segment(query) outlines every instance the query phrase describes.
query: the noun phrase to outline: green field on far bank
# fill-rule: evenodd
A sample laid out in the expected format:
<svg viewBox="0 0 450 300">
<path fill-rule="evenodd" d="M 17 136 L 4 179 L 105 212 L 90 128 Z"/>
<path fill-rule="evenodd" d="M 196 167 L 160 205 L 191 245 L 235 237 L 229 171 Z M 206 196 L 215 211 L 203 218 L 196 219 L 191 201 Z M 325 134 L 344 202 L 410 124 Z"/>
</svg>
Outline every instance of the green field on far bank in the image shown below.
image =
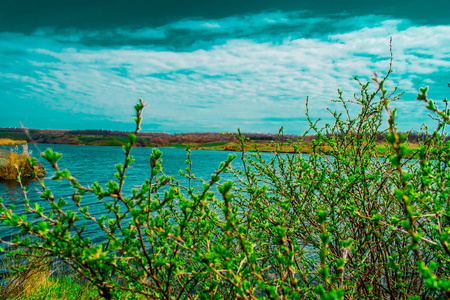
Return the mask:
<svg viewBox="0 0 450 300">
<path fill-rule="evenodd" d="M 274 152 L 291 153 L 314 154 L 315 152 L 312 142 L 287 142 L 259 141 L 255 142 L 251 141 L 246 141 L 244 148 L 245 151 Z M 46 142 L 57 144 L 88 145 L 99 146 L 125 146 L 127 142 L 127 137 L 105 137 L 95 136 L 75 135 L 71 136 L 46 133 L 52 139 Z M 242 148 L 239 142 L 220 142 L 194 143 L 176 143 L 163 146 L 159 146 L 142 139 L 137 139 L 141 141 L 140 145 L 146 147 L 169 148 L 184 148 L 189 147 L 190 149 L 228 151 L 241 151 Z M 21 134 L 17 133 L 11 134 L 0 133 L 0 137 L 7 136 L 7 138 L 0 138 L 0 145 L 9 145 L 22 144 L 27 143 L 23 136 L 25 133 Z M 376 142 L 376 149 L 379 156 L 383 156 L 388 146 L 388 142 Z M 409 148 L 416 149 L 419 147 L 419 143 L 409 143 Z M 326 151 L 331 150 L 326 145 L 321 148 Z"/>
</svg>

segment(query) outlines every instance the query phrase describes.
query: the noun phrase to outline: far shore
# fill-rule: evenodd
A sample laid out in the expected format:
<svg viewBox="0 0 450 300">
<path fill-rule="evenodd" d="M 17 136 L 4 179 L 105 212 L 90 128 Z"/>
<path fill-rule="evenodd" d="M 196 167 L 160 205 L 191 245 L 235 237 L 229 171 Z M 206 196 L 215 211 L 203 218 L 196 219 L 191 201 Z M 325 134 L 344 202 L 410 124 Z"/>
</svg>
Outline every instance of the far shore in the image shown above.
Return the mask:
<svg viewBox="0 0 450 300">
<path fill-rule="evenodd" d="M 244 145 L 244 151 L 249 152 L 284 153 L 289 153 L 312 154 L 316 153 L 311 142 L 262 142 L 246 141 Z M 138 143 L 136 147 L 169 148 L 173 148 L 184 149 L 188 147 L 191 149 L 200 150 L 229 151 L 242 151 L 242 146 L 236 142 L 210 142 L 206 143 L 179 143 L 168 145 L 153 145 Z M 49 144 L 83 145 L 92 146 L 122 146 L 126 143 L 122 141 L 115 143 L 108 143 L 112 140 L 109 137 L 102 140 L 97 139 L 89 143 L 73 143 L 49 141 Z M 0 145 L 8 145 L 12 146 L 17 145 L 27 145 L 27 140 L 17 140 L 0 138 Z M 388 146 L 386 142 L 378 142 L 376 148 L 378 155 L 382 157 Z M 419 147 L 419 143 L 410 143 L 409 147 L 414 149 Z M 332 150 L 326 146 L 321 149 L 325 152 Z"/>
<path fill-rule="evenodd" d="M 169 133 L 161 132 L 139 132 L 134 147 L 173 148 L 187 148 L 201 150 L 234 151 L 241 151 L 240 138 L 245 140 L 244 150 L 248 152 L 260 151 L 258 152 L 298 153 L 305 154 L 326 153 L 332 150 L 329 146 L 324 146 L 320 150 L 312 144 L 312 140 L 317 140 L 317 136 L 313 135 L 275 134 L 269 133 L 235 133 L 201 132 Z M 0 145 L 23 145 L 29 142 L 48 144 L 82 145 L 103 146 L 122 146 L 128 143 L 128 135 L 133 132 L 104 130 L 54 130 L 46 129 L 0 128 Z M 375 135 L 376 149 L 378 156 L 384 156 L 389 146 L 386 142 L 385 133 L 381 132 Z M 420 135 L 416 132 L 404 132 L 407 134 L 410 148 L 417 148 L 420 142 L 430 136 Z M 355 153 L 359 153 L 358 146 L 354 145 Z"/>
</svg>

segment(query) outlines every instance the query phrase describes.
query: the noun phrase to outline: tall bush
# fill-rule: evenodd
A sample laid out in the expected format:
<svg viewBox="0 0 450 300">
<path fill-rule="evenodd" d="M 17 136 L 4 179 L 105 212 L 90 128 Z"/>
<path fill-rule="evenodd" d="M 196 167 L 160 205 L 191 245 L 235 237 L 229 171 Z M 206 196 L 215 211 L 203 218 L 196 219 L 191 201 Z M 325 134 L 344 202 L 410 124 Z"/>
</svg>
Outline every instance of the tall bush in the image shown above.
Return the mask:
<svg viewBox="0 0 450 300">
<path fill-rule="evenodd" d="M 41 181 L 42 197 L 48 201 L 49 211 L 37 205 L 32 206 L 24 193 L 27 214 L 19 215 L 14 212 L 14 206 L 0 206 L 0 218 L 4 224 L 20 229 L 23 235 L 6 244 L 18 247 L 15 254 L 28 255 L 22 248 L 39 249 L 62 260 L 96 286 L 103 297 L 111 300 L 121 290 L 143 295 L 150 299 L 365 299 L 450 298 L 449 267 L 449 144 L 439 133 L 443 125 L 449 122 L 448 111 L 440 111 L 426 93 L 427 89 L 421 89 L 417 99 L 426 102 L 428 109 L 436 113 L 438 125 L 434 133 L 417 147 L 410 147 L 406 135 L 396 132 L 395 113 L 388 104 L 401 96 L 395 92 L 388 94 L 384 86 L 390 70 L 384 78 L 373 78 L 374 88 L 356 79 L 361 91 L 351 100 L 346 100 L 340 90 L 338 100 L 343 112 L 330 111 L 334 121 L 321 127 L 306 114 L 310 127 L 308 133 L 318 136 L 312 142 L 314 154 L 307 156 L 301 154 L 303 140 L 289 142 L 297 152 L 288 155 L 276 151 L 271 159 L 266 160 L 257 152 L 253 154 L 245 151 L 245 138 L 240 136 L 242 168 L 233 167 L 234 154 L 230 154 L 208 181 L 198 178 L 191 172 L 192 162 L 188 150 L 185 170 L 179 173 L 188 179 L 186 186 L 163 172 L 161 151 L 155 148 L 150 156 L 151 176 L 138 188 L 126 193 L 122 190 L 127 170 L 134 160 L 130 153 L 136 142 L 144 107 L 142 100 L 136 106 L 136 132 L 128 136 L 123 164 L 117 164 L 115 178 L 102 187 L 96 182 L 89 186 L 83 186 L 66 170 L 60 170 L 57 164 L 62 155 L 49 149 L 41 155 L 54 167 L 53 180 L 68 180 L 74 189 L 72 199 L 59 198 Z M 97 219 L 92 216 L 83 197 L 87 193 L 95 195 L 105 206 L 105 214 Z M 92 226 L 103 232 L 106 237 L 102 243 L 94 244 L 84 234 L 85 226 Z M 385 132 L 387 145 L 381 158 L 378 154 L 377 135 Z M 236 180 L 223 182 L 219 176 L 225 172 L 233 172 Z M 76 204 L 77 210 L 65 209 L 68 200 Z M 359 108 L 359 114 L 351 116 L 354 106 Z M 27 221 L 30 216 L 36 217 L 40 222 Z M 387 118 L 389 126 L 386 130 L 383 125 Z M 32 167 L 36 160 L 29 160 Z"/>
</svg>

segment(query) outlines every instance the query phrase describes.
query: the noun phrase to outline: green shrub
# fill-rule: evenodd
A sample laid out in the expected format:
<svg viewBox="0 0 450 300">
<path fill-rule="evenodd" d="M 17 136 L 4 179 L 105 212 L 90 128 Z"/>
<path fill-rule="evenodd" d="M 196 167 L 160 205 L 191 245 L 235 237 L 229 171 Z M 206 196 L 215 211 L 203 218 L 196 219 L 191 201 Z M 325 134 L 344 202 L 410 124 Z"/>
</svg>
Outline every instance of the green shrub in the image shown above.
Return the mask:
<svg viewBox="0 0 450 300">
<path fill-rule="evenodd" d="M 120 298 L 119 291 L 129 291 L 153 299 L 305 299 L 389 299 L 450 298 L 450 264 L 449 173 L 448 167 L 450 144 L 439 133 L 444 124 L 449 122 L 448 111 L 439 111 L 422 88 L 417 98 L 426 102 L 428 109 L 436 113 L 439 123 L 433 134 L 416 149 L 408 148 L 407 136 L 396 132 L 395 113 L 388 104 L 401 96 L 383 89 L 390 70 L 383 79 L 374 78 L 375 89 L 357 80 L 362 91 L 351 100 L 345 100 L 341 91 L 338 100 L 344 112 L 330 111 L 335 121 L 322 127 L 307 116 L 311 131 L 318 137 L 313 142 L 313 155 L 301 156 L 302 141 L 290 142 L 298 153 L 286 154 L 275 152 L 273 159 L 264 160 L 259 153 L 250 154 L 245 151 L 245 139 L 240 137 L 242 169 L 234 168 L 232 162 L 237 156 L 230 154 L 209 180 L 198 179 L 191 171 L 192 164 L 189 149 L 186 169 L 179 174 L 188 178 L 188 184 L 183 186 L 174 178 L 163 174 L 161 152 L 155 148 L 150 156 L 151 178 L 127 195 L 122 189 L 127 169 L 134 161 L 130 154 L 140 128 L 143 101 L 136 105 L 136 133 L 128 136 L 124 164 L 117 164 L 116 179 L 109 182 L 104 189 L 96 181 L 90 186 L 81 186 L 68 170 L 59 170 L 57 163 L 62 156 L 48 149 L 42 156 L 55 168 L 54 180 L 69 180 L 74 190 L 72 199 L 57 198 L 42 182 L 42 197 L 48 201 L 51 210 L 48 214 L 36 204 L 33 208 L 25 198 L 27 212 L 41 220 L 38 224 L 27 221 L 27 215 L 16 215 L 12 206 L 0 208 L 0 218 L 5 225 L 16 227 L 33 238 L 17 238 L 8 244 L 19 247 L 15 254 L 27 255 L 23 248 L 40 249 L 61 259 L 94 285 L 105 299 Z M 91 216 L 83 198 L 86 193 L 93 193 L 104 204 L 105 214 L 97 219 Z M 94 245 L 84 234 L 85 225 L 79 225 L 81 218 L 105 233 L 106 241 Z M 381 159 L 377 154 L 376 135 L 385 132 L 388 145 Z M 236 181 L 221 182 L 220 174 L 232 171 Z M 65 209 L 68 200 L 77 204 L 77 211 Z M 350 106 L 359 106 L 359 114 L 351 118 Z M 388 129 L 382 130 L 385 113 L 388 120 Z M 213 191 L 216 186 L 221 197 L 217 198 Z"/>
</svg>

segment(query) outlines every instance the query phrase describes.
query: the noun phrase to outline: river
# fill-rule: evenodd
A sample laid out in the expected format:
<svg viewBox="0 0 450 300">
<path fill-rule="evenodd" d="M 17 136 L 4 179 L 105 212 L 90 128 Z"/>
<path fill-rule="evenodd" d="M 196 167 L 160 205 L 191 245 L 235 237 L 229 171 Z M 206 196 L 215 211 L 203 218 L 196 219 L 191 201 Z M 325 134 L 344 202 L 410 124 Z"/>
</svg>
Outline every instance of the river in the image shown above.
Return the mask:
<svg viewBox="0 0 450 300">
<path fill-rule="evenodd" d="M 118 180 L 113 176 L 116 171 L 115 164 L 124 163 L 124 152 L 122 147 L 45 144 L 36 144 L 41 152 L 49 148 L 64 155 L 57 164 L 61 170 L 68 169 L 75 178 L 84 186 L 88 186 L 97 181 L 103 188 L 109 180 Z M 131 189 L 140 186 L 150 175 L 150 167 L 149 158 L 153 148 L 134 148 L 131 154 L 136 160 L 127 171 L 123 192 L 125 196 L 131 195 Z M 199 178 L 209 180 L 211 175 L 217 170 L 221 162 L 227 159 L 230 152 L 226 151 L 200 150 L 191 150 L 191 156 L 193 164 L 192 171 Z M 77 210 L 76 206 L 70 200 L 74 191 L 68 182 L 64 180 L 60 182 L 50 180 L 54 173 L 50 165 L 40 157 L 39 152 L 34 146 L 30 144 L 31 156 L 36 157 L 44 166 L 48 173 L 44 181 L 46 186 L 51 189 L 56 200 L 62 197 L 68 202 L 67 208 Z M 182 183 L 187 183 L 179 174 L 179 170 L 184 170 L 186 166 L 187 153 L 185 149 L 162 148 L 163 171 L 166 175 L 175 176 Z M 24 197 L 19 184 L 15 182 L 0 181 L 0 195 L 5 205 L 14 204 L 17 212 L 25 212 Z M 88 205 L 90 214 L 97 218 L 105 213 L 104 205 L 96 199 L 95 195 L 86 194 L 83 198 L 81 206 Z M 48 208 L 47 200 L 41 199 L 39 193 L 41 189 L 39 183 L 34 180 L 25 184 L 28 191 L 28 197 L 33 208 L 35 202 L 42 206 Z M 102 232 L 94 228 L 86 228 L 85 234 L 95 243 L 103 239 Z M 0 223 L 0 237 L 7 240 L 16 230 Z M 236 167 L 241 168 L 240 152 L 233 152 L 239 155 L 232 164 Z M 233 179 L 232 174 L 223 174 L 221 181 Z M 265 158 L 274 154 L 264 153 Z"/>
</svg>

